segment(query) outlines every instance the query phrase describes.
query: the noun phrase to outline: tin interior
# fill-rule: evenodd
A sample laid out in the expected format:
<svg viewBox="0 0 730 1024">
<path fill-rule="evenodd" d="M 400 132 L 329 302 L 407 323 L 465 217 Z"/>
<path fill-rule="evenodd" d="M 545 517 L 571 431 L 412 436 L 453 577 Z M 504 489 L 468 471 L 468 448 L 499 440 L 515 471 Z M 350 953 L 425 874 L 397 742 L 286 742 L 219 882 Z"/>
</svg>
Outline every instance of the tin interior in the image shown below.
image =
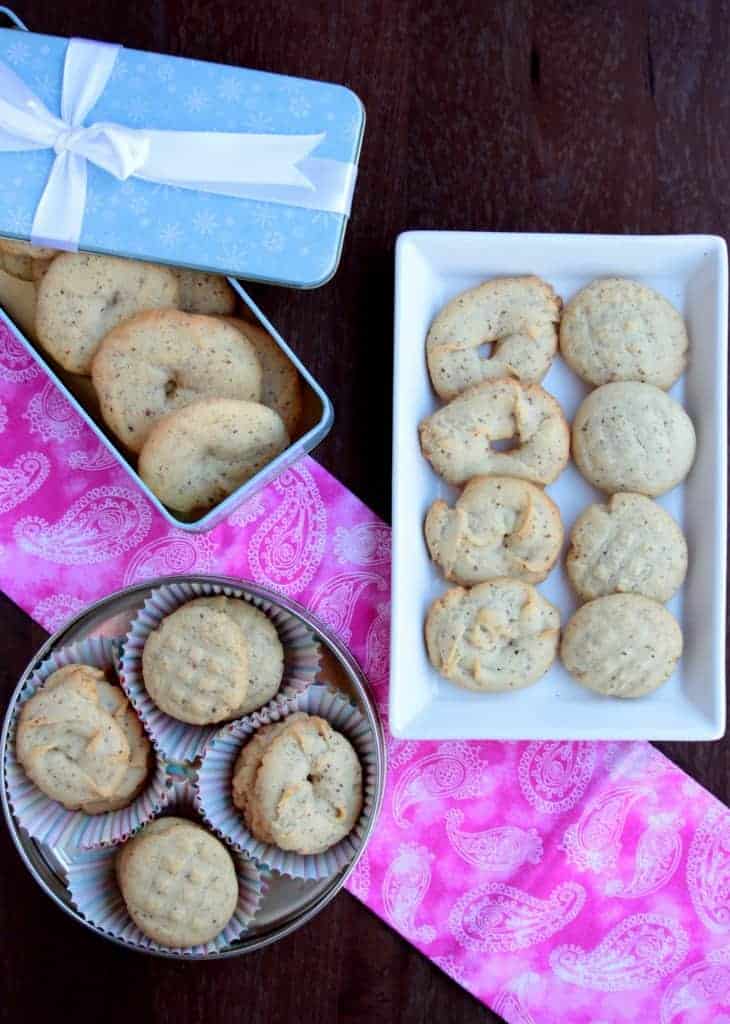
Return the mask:
<svg viewBox="0 0 730 1024">
<path fill-rule="evenodd" d="M 260 909 L 246 934 L 222 951 L 194 958 L 174 952 L 147 952 L 108 935 L 82 917 L 73 906 L 65 882 L 65 867 L 63 853 L 29 838 L 17 825 L 8 804 L 5 770 L 5 753 L 10 716 L 26 680 L 37 664 L 57 647 L 95 636 L 122 636 L 152 588 L 173 581 L 207 582 L 224 586 L 245 586 L 246 590 L 280 606 L 301 619 L 312 629 L 323 648 L 322 667 L 317 679 L 341 692 L 356 704 L 367 720 L 376 739 L 377 763 L 376 792 L 373 813 L 364 833 L 360 854 L 375 824 L 384 786 L 385 762 L 383 735 L 365 677 L 350 654 L 327 630 L 299 605 L 251 583 L 226 577 L 188 576 L 154 580 L 119 592 L 91 606 L 46 642 L 23 674 L 10 700 L 0 740 L 0 759 L 2 766 L 2 805 L 13 841 L 30 872 L 47 894 L 74 919 L 106 939 L 136 951 L 178 959 L 219 959 L 259 949 L 287 935 L 313 917 L 334 897 L 356 865 L 359 855 L 338 873 L 325 880 L 307 881 L 272 874 Z"/>
<path fill-rule="evenodd" d="M 322 441 L 329 431 L 334 420 L 332 404 L 325 392 L 289 347 L 238 280 L 229 277 L 228 282 L 239 297 L 234 315 L 259 325 L 267 331 L 297 369 L 302 383 L 303 413 L 297 437 L 293 438 L 289 447 L 220 503 L 198 518 L 183 518 L 169 510 L 145 484 L 137 472 L 132 456 L 108 429 L 94 405 L 96 397 L 89 377 L 69 373 L 62 368 L 33 340 L 27 336 L 13 319 L 11 311 L 0 304 L 0 317 L 13 331 L 22 344 L 54 381 L 61 392 L 162 515 L 171 525 L 188 532 L 203 532 L 212 528 L 243 501 L 247 500 L 292 464 Z"/>
</svg>

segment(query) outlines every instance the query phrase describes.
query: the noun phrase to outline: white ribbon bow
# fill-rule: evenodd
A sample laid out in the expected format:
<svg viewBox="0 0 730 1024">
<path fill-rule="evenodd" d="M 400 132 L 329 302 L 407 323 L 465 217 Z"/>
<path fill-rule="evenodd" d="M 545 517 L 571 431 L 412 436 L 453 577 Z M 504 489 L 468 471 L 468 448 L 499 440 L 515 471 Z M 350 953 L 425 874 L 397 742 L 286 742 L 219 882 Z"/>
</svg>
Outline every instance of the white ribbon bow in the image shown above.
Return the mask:
<svg viewBox="0 0 730 1024">
<path fill-rule="evenodd" d="M 105 89 L 121 47 L 73 38 L 68 45 L 64 66 L 60 118 L 55 116 L 10 68 L 0 61 L 0 151 L 23 151 L 52 148 L 56 156 L 34 217 L 30 238 L 33 244 L 74 250 L 79 246 L 86 202 L 88 161 L 122 181 L 134 177 L 150 182 L 239 198 L 249 198 L 349 215 L 356 174 L 355 164 L 309 156 L 326 135 L 288 135 L 212 132 L 137 130 L 120 124 L 99 122 L 85 127 L 83 123 Z"/>
</svg>

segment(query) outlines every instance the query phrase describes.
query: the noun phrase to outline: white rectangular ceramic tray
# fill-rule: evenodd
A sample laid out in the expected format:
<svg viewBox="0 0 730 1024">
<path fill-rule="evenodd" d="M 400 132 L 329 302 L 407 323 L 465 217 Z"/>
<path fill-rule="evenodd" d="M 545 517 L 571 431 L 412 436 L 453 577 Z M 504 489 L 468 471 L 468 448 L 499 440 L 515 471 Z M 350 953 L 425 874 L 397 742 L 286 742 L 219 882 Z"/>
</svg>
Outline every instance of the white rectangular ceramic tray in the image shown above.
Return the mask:
<svg viewBox="0 0 730 1024">
<path fill-rule="evenodd" d="M 709 740 L 721 737 L 725 729 L 725 623 L 728 273 L 725 242 L 714 236 L 628 236 L 509 234 L 424 231 L 404 233 L 397 242 L 396 267 L 393 469 L 393 547 L 390 727 L 396 737 L 419 739 L 640 739 Z M 600 697 L 577 684 L 557 660 L 538 684 L 513 693 L 482 695 L 463 690 L 442 679 L 428 661 L 422 627 L 430 603 L 448 586 L 429 559 L 421 526 L 430 503 L 440 497 L 452 502 L 458 492 L 438 478 L 420 451 L 417 424 L 439 406 L 428 379 L 424 341 L 433 316 L 453 295 L 490 277 L 534 273 L 550 282 L 565 302 L 595 277 L 613 275 L 631 277 L 660 291 L 685 315 L 691 344 L 688 371 L 670 392 L 688 411 L 697 429 L 697 457 L 688 479 L 659 501 L 684 528 L 689 548 L 688 580 L 668 606 L 683 627 L 684 655 L 672 678 L 654 694 L 634 701 Z M 584 480 L 572 463 L 547 491 L 560 507 L 567 538 L 577 515 L 591 502 L 606 499 Z M 558 356 L 543 383 L 571 420 L 588 389 Z M 566 578 L 562 557 L 540 589 L 559 609 L 565 625 L 577 603 Z"/>
</svg>

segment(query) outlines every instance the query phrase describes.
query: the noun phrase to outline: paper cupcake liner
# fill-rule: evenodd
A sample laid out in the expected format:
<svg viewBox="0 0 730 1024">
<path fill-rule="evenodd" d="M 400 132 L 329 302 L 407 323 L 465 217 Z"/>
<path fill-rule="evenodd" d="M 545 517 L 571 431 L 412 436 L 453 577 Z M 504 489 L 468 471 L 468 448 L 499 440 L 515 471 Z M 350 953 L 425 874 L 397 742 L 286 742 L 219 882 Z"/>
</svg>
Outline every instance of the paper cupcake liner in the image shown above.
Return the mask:
<svg viewBox="0 0 730 1024">
<path fill-rule="evenodd" d="M 229 850 L 233 858 L 238 879 L 239 895 L 235 912 L 225 928 L 210 942 L 191 947 L 168 947 L 157 943 L 142 932 L 130 917 L 119 887 L 115 870 L 115 860 L 118 849 L 73 854 L 66 864 L 67 886 L 76 909 L 86 920 L 107 935 L 143 950 L 173 953 L 185 958 L 194 958 L 226 950 L 247 931 L 260 906 L 265 889 L 262 873 L 252 860 L 238 852 Z M 175 814 L 185 810 L 195 811 L 187 784 L 183 783 L 180 787 L 176 786 L 165 814 Z"/>
<path fill-rule="evenodd" d="M 265 709 L 220 729 L 206 749 L 197 775 L 195 802 L 203 818 L 213 831 L 240 851 L 254 858 L 264 867 L 295 878 L 314 880 L 330 877 L 349 863 L 361 847 L 366 828 L 373 813 L 376 789 L 376 739 L 366 719 L 360 711 L 345 698 L 320 685 L 314 685 L 306 691 L 275 707 Z M 304 855 L 284 851 L 275 846 L 258 841 L 247 828 L 244 818 L 232 800 L 232 779 L 235 763 L 242 747 L 258 728 L 286 717 L 297 710 L 323 717 L 338 731 L 347 737 L 357 752 L 363 768 L 363 810 L 358 822 L 350 835 L 322 854 Z"/>
<path fill-rule="evenodd" d="M 105 637 L 96 637 L 57 649 L 37 665 L 27 682 L 14 709 L 9 729 L 5 768 L 9 803 L 20 826 L 32 838 L 55 848 L 66 849 L 76 846 L 84 851 L 121 843 L 160 811 L 167 803 L 169 788 L 164 763 L 157 757 L 154 769 L 146 787 L 127 807 L 103 814 L 90 815 L 80 811 L 69 811 L 56 801 L 46 796 L 27 776 L 16 756 L 16 734 L 19 715 L 24 704 L 56 669 L 75 662 L 92 665 L 107 670 L 114 666 L 114 650 L 120 641 Z"/>
<path fill-rule="evenodd" d="M 145 689 L 142 672 L 142 652 L 147 637 L 163 619 L 182 605 L 198 597 L 220 595 L 245 599 L 266 614 L 276 627 L 284 650 L 284 673 L 280 690 L 264 708 L 272 707 L 283 700 L 303 692 L 313 683 L 319 668 L 320 650 L 312 631 L 287 611 L 240 588 L 210 584 L 191 583 L 180 581 L 157 588 L 149 596 L 133 621 L 122 647 L 120 679 L 127 695 L 145 723 L 157 749 L 167 759 L 175 761 L 194 761 L 203 751 L 207 743 L 221 728 L 220 723 L 208 726 L 195 726 L 184 723 L 168 715 L 157 707 Z"/>
</svg>

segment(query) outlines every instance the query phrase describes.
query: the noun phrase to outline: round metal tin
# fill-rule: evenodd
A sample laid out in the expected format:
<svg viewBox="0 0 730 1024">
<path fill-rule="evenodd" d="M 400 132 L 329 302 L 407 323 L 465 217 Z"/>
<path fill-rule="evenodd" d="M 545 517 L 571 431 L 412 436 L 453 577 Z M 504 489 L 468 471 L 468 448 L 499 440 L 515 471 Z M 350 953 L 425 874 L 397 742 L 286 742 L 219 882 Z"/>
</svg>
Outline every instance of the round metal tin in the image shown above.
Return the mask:
<svg viewBox="0 0 730 1024">
<path fill-rule="evenodd" d="M 385 777 L 385 751 L 383 735 L 367 680 L 353 657 L 332 633 L 303 607 L 277 593 L 249 582 L 225 576 L 188 575 L 155 579 L 117 592 L 93 604 L 47 640 L 24 671 L 9 702 L 0 739 L 0 793 L 5 819 L 16 847 L 32 876 L 52 900 L 79 923 L 107 940 L 138 952 L 182 960 L 219 959 L 254 951 L 283 938 L 310 920 L 334 898 L 354 869 L 374 826 L 382 800 Z M 313 631 L 323 650 L 320 680 L 345 695 L 357 705 L 373 732 L 377 757 L 376 792 L 372 814 L 366 825 L 361 845 L 355 858 L 338 873 L 324 880 L 308 881 L 271 874 L 262 904 L 249 930 L 238 940 L 219 952 L 193 957 L 170 951 L 147 951 L 109 935 L 84 918 L 72 904 L 65 882 L 64 852 L 32 839 L 20 829 L 9 806 L 5 765 L 10 717 L 28 676 L 55 648 L 94 636 L 119 636 L 125 634 L 131 620 L 154 587 L 181 580 L 239 587 L 279 606 L 302 621 Z"/>
</svg>

